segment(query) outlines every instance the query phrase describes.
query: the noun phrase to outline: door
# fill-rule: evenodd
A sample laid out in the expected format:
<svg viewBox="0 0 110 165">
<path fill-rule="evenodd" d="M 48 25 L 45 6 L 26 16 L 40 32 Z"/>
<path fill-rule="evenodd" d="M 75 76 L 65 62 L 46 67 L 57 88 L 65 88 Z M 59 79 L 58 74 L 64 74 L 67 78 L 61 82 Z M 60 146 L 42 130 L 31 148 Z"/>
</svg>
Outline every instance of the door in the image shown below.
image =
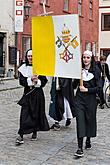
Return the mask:
<svg viewBox="0 0 110 165">
<path fill-rule="evenodd" d="M 4 61 L 3 48 L 4 34 L 5 33 L 0 33 L 0 77 L 4 77 L 5 71 Z"/>
<path fill-rule="evenodd" d="M 0 36 L 0 67 L 3 67 L 3 38 L 4 37 Z"/>
</svg>

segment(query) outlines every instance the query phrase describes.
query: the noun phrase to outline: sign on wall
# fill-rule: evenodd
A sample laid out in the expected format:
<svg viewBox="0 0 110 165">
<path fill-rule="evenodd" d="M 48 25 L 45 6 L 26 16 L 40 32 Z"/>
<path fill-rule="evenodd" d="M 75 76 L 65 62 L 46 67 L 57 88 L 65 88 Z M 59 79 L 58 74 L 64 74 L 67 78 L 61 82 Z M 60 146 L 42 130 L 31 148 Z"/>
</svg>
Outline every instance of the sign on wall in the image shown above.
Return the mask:
<svg viewBox="0 0 110 165">
<path fill-rule="evenodd" d="M 50 16 L 42 17 L 44 16 L 34 17 L 32 19 L 32 36 L 33 66 L 33 70 L 34 74 L 50 76 L 62 77 L 71 78 L 81 78 L 81 64 L 80 45 L 79 24 L 79 17 L 76 13 L 72 15 L 68 15 Z"/>
<path fill-rule="evenodd" d="M 24 0 L 15 0 L 15 32 L 23 32 L 23 18 L 24 12 L 23 14 L 24 8 L 23 10 L 24 6 Z"/>
</svg>

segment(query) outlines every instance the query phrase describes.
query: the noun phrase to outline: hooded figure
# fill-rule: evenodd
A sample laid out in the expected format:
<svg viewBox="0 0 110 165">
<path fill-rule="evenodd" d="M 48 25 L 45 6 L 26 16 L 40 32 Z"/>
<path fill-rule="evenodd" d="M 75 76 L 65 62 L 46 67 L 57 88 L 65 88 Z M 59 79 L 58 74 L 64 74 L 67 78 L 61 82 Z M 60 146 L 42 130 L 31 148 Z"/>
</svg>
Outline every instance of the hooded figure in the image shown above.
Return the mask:
<svg viewBox="0 0 110 165">
<path fill-rule="evenodd" d="M 73 95 L 74 97 L 74 92 L 72 88 L 72 79 L 70 78 L 59 78 L 54 77 L 52 80 L 51 90 L 50 92 L 51 96 L 51 100 L 49 108 L 49 113 L 50 117 L 51 117 L 55 120 L 55 124 L 53 124 L 51 128 L 57 130 L 61 129 L 60 128 L 59 122 L 64 119 L 65 119 L 66 123 L 65 126 L 69 126 L 71 124 L 71 120 L 74 116 L 75 117 L 74 107 L 72 106 L 74 106 L 73 102 L 74 100 Z"/>
<path fill-rule="evenodd" d="M 96 136 L 96 132 L 97 128 L 96 119 L 97 101 L 96 96 L 97 92 L 100 90 L 101 86 L 101 76 L 100 71 L 97 65 L 95 65 L 94 59 L 91 51 L 87 50 L 83 53 L 82 60 L 82 73 L 83 85 L 80 85 L 80 84 L 79 80 L 74 80 L 73 85 L 74 88 L 78 87 L 77 88 L 77 90 L 74 102 L 75 104 L 76 119 L 77 133 L 78 149 L 75 154 L 75 156 L 80 157 L 81 157 L 84 155 L 83 150 L 83 138 L 86 137 L 86 144 L 85 148 L 88 149 L 92 148 L 91 147 L 91 143 L 90 138 Z"/>
<path fill-rule="evenodd" d="M 19 101 L 18 103 L 21 107 L 20 122 L 20 127 L 18 131 L 19 136 L 17 137 L 16 141 L 16 145 L 19 145 L 24 143 L 23 139 L 23 135 L 32 133 L 32 140 L 36 140 L 37 138 L 37 132 L 40 131 L 48 131 L 49 129 L 49 125 L 46 117 L 45 110 L 45 99 L 43 89 L 47 82 L 47 78 L 44 76 L 37 75 L 33 75 L 32 68 L 32 50 L 28 50 L 26 54 L 25 63 L 21 65 L 18 69 L 19 73 L 19 78 L 20 86 L 21 84 L 24 88 L 24 92 L 22 97 Z"/>
</svg>

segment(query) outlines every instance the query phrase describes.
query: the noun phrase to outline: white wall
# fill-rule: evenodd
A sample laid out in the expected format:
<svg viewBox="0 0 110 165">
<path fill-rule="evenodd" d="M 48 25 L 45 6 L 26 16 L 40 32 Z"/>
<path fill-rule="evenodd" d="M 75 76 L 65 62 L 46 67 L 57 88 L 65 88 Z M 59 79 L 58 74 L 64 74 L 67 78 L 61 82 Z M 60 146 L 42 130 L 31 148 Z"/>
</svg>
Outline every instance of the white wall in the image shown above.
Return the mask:
<svg viewBox="0 0 110 165">
<path fill-rule="evenodd" d="M 99 3 L 99 51 L 100 53 L 100 48 L 110 48 L 110 31 L 101 31 L 101 13 L 110 13 L 110 0 L 105 0 L 107 1 L 100 0 Z"/>
<path fill-rule="evenodd" d="M 6 34 L 6 38 L 4 39 L 5 41 L 4 45 L 5 51 L 4 49 L 5 53 L 5 65 L 6 75 L 7 73 L 9 68 L 13 68 L 15 66 L 9 66 L 9 57 L 8 46 L 14 46 L 15 44 L 15 39 L 14 24 L 14 9 L 15 11 L 14 4 L 15 0 L 0 0 L 0 32 L 2 32 Z"/>
<path fill-rule="evenodd" d="M 110 0 L 99 0 L 99 6 L 110 6 Z"/>
<path fill-rule="evenodd" d="M 0 31 L 6 31 L 8 32 L 9 40 L 8 38 L 9 45 L 14 45 L 14 0 L 0 0 Z"/>
</svg>

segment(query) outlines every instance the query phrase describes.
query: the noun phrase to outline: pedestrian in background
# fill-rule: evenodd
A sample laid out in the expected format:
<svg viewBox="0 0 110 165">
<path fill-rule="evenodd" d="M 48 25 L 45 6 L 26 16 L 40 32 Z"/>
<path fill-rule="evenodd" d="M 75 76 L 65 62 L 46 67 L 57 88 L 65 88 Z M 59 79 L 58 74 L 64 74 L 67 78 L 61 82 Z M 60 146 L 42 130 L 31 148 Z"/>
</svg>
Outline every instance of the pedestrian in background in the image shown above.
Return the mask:
<svg viewBox="0 0 110 165">
<path fill-rule="evenodd" d="M 28 134 L 32 133 L 32 140 L 36 140 L 37 138 L 37 132 L 40 131 L 48 131 L 49 129 L 49 125 L 46 117 L 45 110 L 45 100 L 44 93 L 42 88 L 46 85 L 47 81 L 47 78 L 44 76 L 33 75 L 32 70 L 32 51 L 31 49 L 26 52 L 25 63 L 20 66 L 18 70 L 19 72 L 19 78 L 20 86 L 21 84 L 24 88 L 24 92 L 22 97 L 18 103 L 21 107 L 20 122 L 20 127 L 18 131 L 19 136 L 17 137 L 16 141 L 16 145 L 19 145 L 24 143 L 23 136 L 24 134 Z"/>
<path fill-rule="evenodd" d="M 65 125 L 66 127 L 70 125 L 71 123 L 71 119 L 72 119 L 74 115 L 75 117 L 73 110 L 73 99 L 74 93 L 72 87 L 72 79 L 68 78 L 59 78 L 54 77 L 52 80 L 50 95 L 51 93 L 51 100 L 49 108 L 49 113 L 50 117 L 52 117 L 55 121 L 55 122 L 51 127 L 51 129 L 58 130 L 60 130 L 60 126 L 59 122 L 64 119 L 65 119 Z"/>
<path fill-rule="evenodd" d="M 77 136 L 78 148 L 78 149 L 75 154 L 76 157 L 80 157 L 84 156 L 83 149 L 83 140 L 85 136 L 86 138 L 85 150 L 86 149 L 91 149 L 91 137 L 95 137 L 96 135 L 97 126 L 96 121 L 96 116 L 97 104 L 96 95 L 99 90 L 100 90 L 101 86 L 101 76 L 99 68 L 95 64 L 93 56 L 91 51 L 87 50 L 83 53 L 82 60 L 82 73 L 83 85 L 80 86 L 80 81 L 75 79 L 73 83 L 73 87 L 75 88 L 77 87 L 76 95 L 75 98 L 74 103 L 76 115 Z"/>
<path fill-rule="evenodd" d="M 108 64 L 109 70 L 109 75 L 110 73 L 110 53 L 107 57 L 106 62 Z"/>
<path fill-rule="evenodd" d="M 100 56 L 100 60 L 101 61 L 97 62 L 99 68 L 101 72 L 102 86 L 101 90 L 99 91 L 98 95 L 100 99 L 100 105 L 99 105 L 101 109 L 104 109 L 105 100 L 104 95 L 104 85 L 106 82 L 105 83 L 106 77 L 109 82 L 110 82 L 109 65 L 108 67 L 108 64 L 106 62 L 106 56 Z"/>
</svg>

